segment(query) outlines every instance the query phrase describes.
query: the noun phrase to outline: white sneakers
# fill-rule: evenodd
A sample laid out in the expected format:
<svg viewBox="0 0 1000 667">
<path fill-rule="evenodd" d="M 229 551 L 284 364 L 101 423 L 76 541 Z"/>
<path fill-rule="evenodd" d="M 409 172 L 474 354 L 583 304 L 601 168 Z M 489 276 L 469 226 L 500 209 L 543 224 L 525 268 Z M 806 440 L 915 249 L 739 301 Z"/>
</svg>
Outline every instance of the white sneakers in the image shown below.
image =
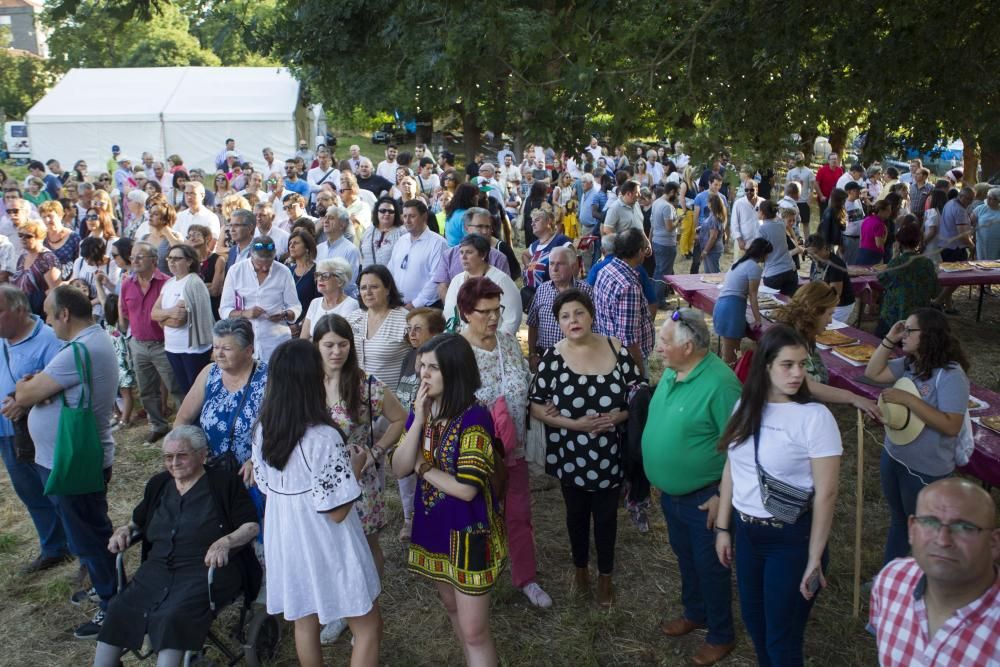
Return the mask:
<svg viewBox="0 0 1000 667">
<path fill-rule="evenodd" d="M 533 605 L 540 608 L 548 608 L 552 606 L 553 602 L 550 596 L 535 582 L 532 582 L 521 589 L 522 591 Z"/>
<path fill-rule="evenodd" d="M 335 643 L 340 636 L 348 626 L 347 621 L 342 618 L 326 624 L 322 629 L 320 639 L 322 645 L 329 645 Z"/>
</svg>

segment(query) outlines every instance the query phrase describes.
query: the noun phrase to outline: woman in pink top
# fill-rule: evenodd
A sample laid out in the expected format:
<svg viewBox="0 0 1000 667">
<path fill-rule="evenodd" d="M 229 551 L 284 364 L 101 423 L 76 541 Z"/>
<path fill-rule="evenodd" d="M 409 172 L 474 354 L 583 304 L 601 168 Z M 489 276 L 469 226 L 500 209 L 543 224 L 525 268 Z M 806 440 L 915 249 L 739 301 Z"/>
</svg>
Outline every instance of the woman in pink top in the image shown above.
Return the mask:
<svg viewBox="0 0 1000 667">
<path fill-rule="evenodd" d="M 875 210 L 862 221 L 860 239 L 860 247 L 856 259 L 856 264 L 866 266 L 874 265 L 882 261 L 884 252 L 884 247 L 888 232 L 886 223 L 891 213 L 891 205 L 886 199 L 876 203 Z"/>
</svg>

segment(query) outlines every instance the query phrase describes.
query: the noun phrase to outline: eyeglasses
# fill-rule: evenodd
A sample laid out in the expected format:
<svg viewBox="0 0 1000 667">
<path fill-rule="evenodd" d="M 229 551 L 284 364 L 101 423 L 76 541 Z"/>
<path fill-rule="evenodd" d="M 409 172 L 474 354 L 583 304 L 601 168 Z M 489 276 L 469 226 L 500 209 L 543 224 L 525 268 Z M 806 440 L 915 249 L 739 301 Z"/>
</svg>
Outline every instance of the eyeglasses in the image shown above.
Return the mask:
<svg viewBox="0 0 1000 667">
<path fill-rule="evenodd" d="M 472 308 L 473 312 L 484 316 L 488 318 L 495 317 L 498 319 L 501 317 L 505 309 L 505 306 L 501 304 L 498 308 L 492 309 L 482 309 Z"/>
<path fill-rule="evenodd" d="M 179 463 L 187 461 L 194 453 L 194 450 L 186 450 L 188 451 L 178 452 L 173 454 L 169 453 L 164 453 L 163 456 L 164 463 L 169 464 L 175 461 Z"/>
<path fill-rule="evenodd" d="M 102 177 L 97 180 L 100 182 L 110 182 L 111 179 L 107 177 Z"/>
<path fill-rule="evenodd" d="M 914 333 L 919 332 L 922 330 L 918 328 L 914 328 L 904 327 L 903 335 L 908 336 Z"/>
<path fill-rule="evenodd" d="M 288 204 L 281 207 L 286 211 L 290 211 L 294 209 L 296 205 L 297 204 Z"/>
<path fill-rule="evenodd" d="M 154 256 L 151 255 L 141 254 L 136 254 L 132 256 L 132 260 L 135 261 L 139 261 L 143 260 L 150 259 Z"/>
<path fill-rule="evenodd" d="M 393 209 L 378 209 L 378 214 L 383 215 L 381 214 L 391 215 L 395 214 L 395 210 Z"/>
<path fill-rule="evenodd" d="M 403 270 L 407 269 L 408 263 L 408 255 L 409 254 L 405 255 L 401 263 L 400 268 L 401 269 Z"/>
<path fill-rule="evenodd" d="M 966 521 L 957 521 L 949 523 L 945 523 L 935 516 L 925 515 L 927 516 L 913 516 L 914 520 L 924 529 L 932 533 L 936 534 L 943 528 L 947 529 L 951 537 L 956 538 L 969 538 L 980 533 L 986 529 Z"/>
<path fill-rule="evenodd" d="M 252 245 L 252 249 L 256 251 L 264 250 L 267 251 L 274 251 L 276 247 L 274 242 L 254 242 Z"/>
<path fill-rule="evenodd" d="M 332 279 L 335 277 L 335 274 L 331 272 L 317 272 L 314 277 L 318 280 L 322 280 L 324 281 Z"/>
</svg>

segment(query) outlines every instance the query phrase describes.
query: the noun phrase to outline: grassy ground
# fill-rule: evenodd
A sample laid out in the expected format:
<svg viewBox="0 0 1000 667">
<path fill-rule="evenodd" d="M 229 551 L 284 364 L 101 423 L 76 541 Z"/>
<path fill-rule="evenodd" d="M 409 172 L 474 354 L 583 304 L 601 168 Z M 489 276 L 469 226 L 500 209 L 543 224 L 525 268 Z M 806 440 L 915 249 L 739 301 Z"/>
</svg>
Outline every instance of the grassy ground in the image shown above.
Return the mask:
<svg viewBox="0 0 1000 667">
<path fill-rule="evenodd" d="M 664 523 L 655 498 L 650 533 L 640 534 L 620 512 L 615 583 L 618 601 L 609 612 L 571 596 L 572 568 L 564 523 L 564 507 L 558 489 L 544 476 L 533 477 L 533 504 L 540 582 L 556 601 L 552 610 L 536 610 L 504 577 L 493 596 L 492 625 L 503 665 L 581 666 L 683 665 L 705 636 L 701 631 L 676 641 L 660 635 L 658 622 L 680 614 L 680 585 L 676 562 L 668 545 Z M 6 602 L 0 610 L 0 666 L 77 666 L 91 663 L 94 643 L 72 639 L 71 628 L 87 619 L 92 610 L 73 607 L 68 602 L 78 572 L 74 563 L 27 579 L 15 571 L 36 554 L 37 542 L 30 522 L 3 474 L 0 478 L 0 595 Z M 836 414 L 844 442 L 840 496 L 830 542 L 829 588 L 820 595 L 811 617 L 806 638 L 806 656 L 810 665 L 869 665 L 877 662 L 873 639 L 863 629 L 864 621 L 852 618 L 852 583 L 857 461 L 855 412 L 837 407 Z M 402 519 L 395 484 L 390 480 L 386 490 L 392 521 L 381 538 L 387 559 L 381 603 L 386 625 L 381 664 L 415 666 L 460 665 L 462 656 L 432 587 L 403 569 L 404 549 L 396 537 Z M 962 314 L 953 319 L 973 364 L 972 381 L 995 390 L 1000 386 L 1000 349 L 994 339 L 1000 319 L 1000 298 L 986 297 L 983 322 L 975 323 L 975 304 L 962 289 L 955 297 Z M 142 442 L 144 427 L 120 433 L 115 472 L 109 492 L 110 514 L 116 527 L 127 521 L 145 480 L 159 469 L 159 449 Z M 878 572 L 888 519 L 877 478 L 881 429 L 868 425 L 865 439 L 862 498 L 864 509 L 862 562 L 865 579 Z M 738 648 L 722 665 L 754 665 L 753 649 L 741 631 L 737 605 Z M 350 647 L 347 637 L 325 651 L 330 664 L 348 664 Z M 289 624 L 274 665 L 296 665 Z M 663 368 L 659 359 L 650 359 L 653 369 Z M 687 262 L 679 262 L 680 272 L 687 272 Z"/>
</svg>

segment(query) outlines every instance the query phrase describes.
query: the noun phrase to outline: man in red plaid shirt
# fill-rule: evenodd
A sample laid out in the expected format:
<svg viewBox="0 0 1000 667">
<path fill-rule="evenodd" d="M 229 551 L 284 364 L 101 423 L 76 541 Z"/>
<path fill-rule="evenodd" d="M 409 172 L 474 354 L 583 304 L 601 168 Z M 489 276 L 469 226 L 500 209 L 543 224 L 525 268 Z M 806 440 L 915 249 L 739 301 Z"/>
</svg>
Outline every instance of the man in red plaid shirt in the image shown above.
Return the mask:
<svg viewBox="0 0 1000 667">
<path fill-rule="evenodd" d="M 996 529 L 996 507 L 990 495 L 969 480 L 949 477 L 926 486 L 918 495 L 915 515 L 909 518 L 909 536 L 913 557 L 893 560 L 878 574 L 872 587 L 870 621 L 876 630 L 880 664 L 884 667 L 902 667 L 940 665 L 983 666 L 1000 664 L 1000 577 L 995 563 L 1000 556 L 1000 529 Z"/>
</svg>

